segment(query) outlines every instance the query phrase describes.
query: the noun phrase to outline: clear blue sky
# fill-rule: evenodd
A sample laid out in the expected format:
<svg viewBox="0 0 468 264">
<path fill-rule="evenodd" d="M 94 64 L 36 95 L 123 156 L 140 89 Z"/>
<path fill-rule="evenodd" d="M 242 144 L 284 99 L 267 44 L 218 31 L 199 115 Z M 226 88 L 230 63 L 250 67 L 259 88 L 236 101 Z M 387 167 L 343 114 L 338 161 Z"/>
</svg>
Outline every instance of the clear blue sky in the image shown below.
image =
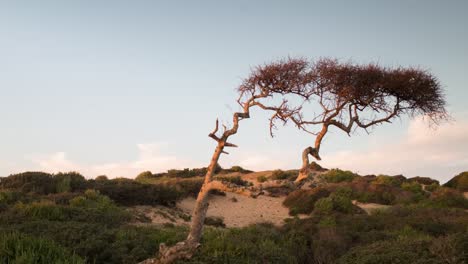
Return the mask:
<svg viewBox="0 0 468 264">
<path fill-rule="evenodd" d="M 452 130 L 464 129 L 467 121 L 468 47 L 468 1 L 462 1 L 145 1 L 19 1 L 0 1 L 0 175 L 27 170 L 63 170 L 73 166 L 87 174 L 105 173 L 130 177 L 133 172 L 146 168 L 154 171 L 166 169 L 162 164 L 179 167 L 208 164 L 214 144 L 207 136 L 218 116 L 227 122 L 235 109 L 236 87 L 253 66 L 288 56 L 303 56 L 311 59 L 327 56 L 358 62 L 378 62 L 383 65 L 423 66 L 438 76 L 446 91 L 450 111 L 456 119 Z M 265 167 L 298 168 L 300 151 L 313 140 L 292 128 L 281 129 L 273 140 L 269 138 L 265 116 L 258 112 L 256 118 L 245 122 L 234 140 L 241 147 L 220 161 L 227 166 L 238 163 L 261 169 Z M 338 132 L 332 133 L 324 143 L 322 156 L 327 166 L 343 166 L 339 159 L 349 159 L 340 152 L 376 153 L 380 144 L 405 146 L 410 129 L 409 121 L 405 119 L 392 125 L 378 127 L 370 136 L 362 132 L 352 138 Z M 438 164 L 427 160 L 420 165 L 378 164 L 366 166 L 366 159 L 354 162 L 349 168 L 364 173 L 402 173 L 409 176 L 427 175 L 444 179 L 461 170 L 468 170 L 468 153 L 455 147 L 464 145 L 462 134 L 454 144 L 455 149 L 446 150 L 446 155 L 456 151 L 454 165 Z M 440 144 L 426 151 L 439 151 Z M 127 172 L 117 173 L 119 167 L 125 167 Z M 433 169 L 424 164 L 434 164 Z M 398 147 L 386 146 L 390 150 Z"/>
</svg>

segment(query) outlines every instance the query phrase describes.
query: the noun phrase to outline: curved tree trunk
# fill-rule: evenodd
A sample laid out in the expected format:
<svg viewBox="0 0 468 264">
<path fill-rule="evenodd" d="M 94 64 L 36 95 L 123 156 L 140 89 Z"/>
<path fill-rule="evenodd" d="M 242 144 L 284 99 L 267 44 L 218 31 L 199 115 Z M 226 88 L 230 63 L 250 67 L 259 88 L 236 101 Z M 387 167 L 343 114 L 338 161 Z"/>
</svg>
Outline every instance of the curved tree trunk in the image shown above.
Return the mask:
<svg viewBox="0 0 468 264">
<path fill-rule="evenodd" d="M 311 172 L 309 157 L 308 156 L 310 155 L 317 159 L 317 160 L 321 160 L 319 153 L 321 142 L 328 130 L 328 125 L 324 124 L 321 131 L 319 133 L 316 138 L 315 143 L 315 148 L 311 147 L 307 147 L 307 148 L 303 150 L 302 157 L 302 162 L 303 160 L 302 166 L 299 172 L 299 174 L 295 181 L 296 185 L 302 182 L 309 177 L 309 175 Z"/>
<path fill-rule="evenodd" d="M 295 183 L 299 183 L 308 178 L 308 177 L 310 173 L 310 169 L 309 165 L 310 165 L 308 156 L 315 150 L 311 147 L 307 147 L 307 148 L 303 150 L 302 157 L 302 161 L 303 161 L 301 169 L 299 171 L 298 177 L 296 178 Z"/>
</svg>

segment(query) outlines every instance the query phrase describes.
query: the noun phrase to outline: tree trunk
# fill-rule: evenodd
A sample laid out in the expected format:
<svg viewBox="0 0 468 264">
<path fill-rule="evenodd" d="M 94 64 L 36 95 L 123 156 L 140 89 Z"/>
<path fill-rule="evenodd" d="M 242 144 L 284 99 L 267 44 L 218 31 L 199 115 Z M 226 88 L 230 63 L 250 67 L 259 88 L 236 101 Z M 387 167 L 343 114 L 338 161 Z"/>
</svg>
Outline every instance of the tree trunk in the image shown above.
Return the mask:
<svg viewBox="0 0 468 264">
<path fill-rule="evenodd" d="M 302 167 L 299 172 L 299 174 L 295 181 L 296 185 L 307 179 L 311 171 L 310 164 L 308 156 L 310 155 L 317 159 L 317 160 L 321 160 L 321 158 L 319 154 L 319 150 L 321 145 L 321 142 L 328 130 L 328 124 L 324 124 L 321 131 L 320 132 L 317 136 L 315 142 L 315 148 L 311 147 L 307 147 L 307 148 L 303 150 L 302 156 L 302 160 L 303 162 Z"/>
<path fill-rule="evenodd" d="M 299 170 L 299 174 L 295 181 L 296 184 L 298 184 L 307 179 L 310 173 L 310 169 L 309 165 L 310 165 L 308 156 L 315 150 L 311 147 L 307 147 L 307 148 L 303 150 L 302 157 L 302 159 L 303 163 L 301 169 Z"/>
<path fill-rule="evenodd" d="M 192 214 L 191 229 L 186 241 L 193 243 L 199 243 L 202 234 L 204 222 L 208 208 L 208 202 L 209 192 L 212 188 L 210 183 L 211 183 L 214 170 L 218 163 L 219 158 L 223 150 L 224 146 L 223 142 L 219 142 L 217 147 L 214 153 L 210 164 L 206 173 L 204 182 L 198 195 L 195 207 Z"/>
</svg>

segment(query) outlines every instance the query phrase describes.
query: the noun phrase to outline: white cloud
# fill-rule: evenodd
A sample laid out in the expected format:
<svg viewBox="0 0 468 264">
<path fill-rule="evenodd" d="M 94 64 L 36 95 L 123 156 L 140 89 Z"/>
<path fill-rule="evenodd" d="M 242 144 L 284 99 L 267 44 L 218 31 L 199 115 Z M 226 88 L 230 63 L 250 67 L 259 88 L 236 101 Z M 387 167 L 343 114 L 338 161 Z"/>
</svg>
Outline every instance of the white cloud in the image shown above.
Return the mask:
<svg viewBox="0 0 468 264">
<path fill-rule="evenodd" d="M 138 144 L 137 146 L 139 153 L 137 159 L 130 161 L 108 163 L 87 165 L 79 164 L 70 160 L 66 157 L 66 153 L 62 152 L 58 152 L 51 155 L 34 159 L 34 163 L 39 166 L 41 170 L 49 172 L 70 171 L 78 171 L 89 177 L 94 177 L 98 175 L 106 175 L 111 178 L 120 177 L 134 177 L 139 173 L 143 171 L 149 170 L 153 172 L 160 172 L 175 168 L 181 168 L 197 166 L 196 162 L 186 159 L 179 158 L 175 156 L 164 154 L 160 151 L 169 144 L 164 143 L 151 143 L 149 144 Z"/>
<path fill-rule="evenodd" d="M 403 174 L 409 176 L 414 176 L 418 175 L 432 177 L 445 182 L 456 174 L 460 172 L 468 169 L 468 121 L 463 121 L 457 122 L 445 123 L 436 129 L 430 127 L 421 119 L 415 119 L 410 123 L 406 136 L 399 140 L 386 139 L 382 144 L 374 144 L 366 150 L 360 151 L 343 151 L 330 154 L 324 157 L 323 165 L 330 167 L 335 167 L 344 168 L 356 171 L 363 174 L 379 173 L 396 174 Z"/>
<path fill-rule="evenodd" d="M 40 168 L 54 173 L 62 171 L 73 171 L 78 170 L 80 169 L 78 165 L 72 162 L 66 158 L 66 153 L 64 152 L 57 152 L 49 156 L 44 156 L 33 159 L 33 162 L 37 164 Z"/>
<path fill-rule="evenodd" d="M 330 168 L 336 167 L 355 171 L 361 174 L 402 174 L 409 177 L 416 176 L 427 176 L 445 182 L 459 172 L 468 170 L 468 120 L 449 123 L 445 123 L 436 129 L 430 128 L 421 118 L 411 121 L 404 136 L 397 139 L 387 138 L 376 140 L 369 136 L 370 146 L 362 150 L 356 149 L 325 154 L 322 153 L 322 159 L 321 165 Z M 162 172 L 174 168 L 189 168 L 206 166 L 207 157 L 202 157 L 202 163 L 195 161 L 196 156 L 189 159 L 174 155 L 167 155 L 168 143 L 137 144 L 139 155 L 133 160 L 118 162 L 86 165 L 75 162 L 67 158 L 66 153 L 58 152 L 48 156 L 34 159 L 34 163 L 42 170 L 51 172 L 66 171 L 79 171 L 89 177 L 105 174 L 110 177 L 134 177 L 142 171 Z M 221 157 L 220 164 L 237 165 L 254 170 L 264 170 L 296 168 L 300 165 L 300 153 L 293 153 L 291 149 L 284 149 L 280 151 L 267 151 L 259 152 L 255 150 Z"/>
</svg>

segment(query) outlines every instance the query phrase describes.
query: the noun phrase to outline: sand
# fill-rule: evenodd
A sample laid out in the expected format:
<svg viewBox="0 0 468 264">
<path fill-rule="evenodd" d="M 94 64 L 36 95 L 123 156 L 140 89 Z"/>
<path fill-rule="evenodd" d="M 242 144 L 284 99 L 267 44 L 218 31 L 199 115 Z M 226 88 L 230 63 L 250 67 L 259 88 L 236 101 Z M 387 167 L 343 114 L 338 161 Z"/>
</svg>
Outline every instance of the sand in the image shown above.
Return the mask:
<svg viewBox="0 0 468 264">
<path fill-rule="evenodd" d="M 226 196 L 211 196 L 209 202 L 209 208 L 207 214 L 209 216 L 222 217 L 227 227 L 242 227 L 261 222 L 268 222 L 277 225 L 282 225 L 285 218 L 289 218 L 288 209 L 282 205 L 284 197 L 277 197 L 260 196 L 256 198 L 252 198 L 238 194 L 226 193 Z M 187 198 L 178 203 L 177 207 L 190 214 L 195 206 L 195 199 L 191 198 Z"/>
</svg>

